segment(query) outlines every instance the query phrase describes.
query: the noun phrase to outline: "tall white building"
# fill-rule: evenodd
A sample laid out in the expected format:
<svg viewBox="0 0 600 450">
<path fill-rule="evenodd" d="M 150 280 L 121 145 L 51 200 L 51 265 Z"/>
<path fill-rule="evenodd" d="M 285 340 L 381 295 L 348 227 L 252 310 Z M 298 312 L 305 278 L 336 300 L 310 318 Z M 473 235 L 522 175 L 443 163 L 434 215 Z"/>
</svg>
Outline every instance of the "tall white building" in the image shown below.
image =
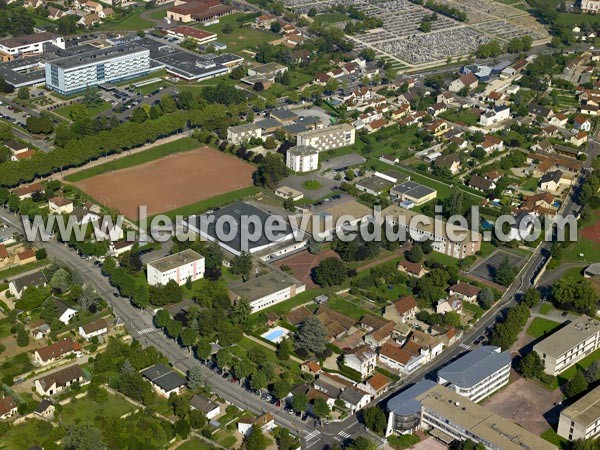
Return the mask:
<svg viewBox="0 0 600 450">
<path fill-rule="evenodd" d="M 310 146 L 315 148 L 319 151 L 324 151 L 354 144 L 355 140 L 355 128 L 348 124 L 341 124 L 321 129 L 302 132 L 297 135 L 297 146 Z"/>
<path fill-rule="evenodd" d="M 148 74 L 150 70 L 150 54 L 149 50 L 138 45 L 122 45 L 104 49 L 100 49 L 51 61 L 45 64 L 45 79 L 47 88 L 55 91 L 63 95 L 70 95 L 85 91 L 88 87 L 111 82 L 116 82 L 134 78 Z"/>
<path fill-rule="evenodd" d="M 581 8 L 582 12 L 587 13 L 595 14 L 599 12 L 600 10 L 600 0 L 581 0 Z"/>
<path fill-rule="evenodd" d="M 474 402 L 478 402 L 508 384 L 511 365 L 511 357 L 509 352 L 501 352 L 500 347 L 488 346 L 483 346 L 468 353 L 438 371 L 438 383 L 443 385 L 462 396 Z"/>
<path fill-rule="evenodd" d="M 546 373 L 553 376 L 558 375 L 590 354 L 600 347 L 600 322 L 585 315 L 578 318 L 535 345 L 533 348 L 538 354 L 544 363 Z"/>
<path fill-rule="evenodd" d="M 558 435 L 570 440 L 585 439 L 591 439 L 600 435 L 600 385 L 577 401 L 561 411 L 557 431 Z"/>
<path fill-rule="evenodd" d="M 286 166 L 295 172 L 307 172 L 317 170 L 319 159 L 317 149 L 307 146 L 295 146 L 288 149 L 286 156 Z"/>
<path fill-rule="evenodd" d="M 189 248 L 181 252 L 153 261 L 147 264 L 147 281 L 149 285 L 166 285 L 170 280 L 174 280 L 178 285 L 182 285 L 186 283 L 189 278 L 193 281 L 203 278 L 205 270 L 205 258 Z"/>
</svg>

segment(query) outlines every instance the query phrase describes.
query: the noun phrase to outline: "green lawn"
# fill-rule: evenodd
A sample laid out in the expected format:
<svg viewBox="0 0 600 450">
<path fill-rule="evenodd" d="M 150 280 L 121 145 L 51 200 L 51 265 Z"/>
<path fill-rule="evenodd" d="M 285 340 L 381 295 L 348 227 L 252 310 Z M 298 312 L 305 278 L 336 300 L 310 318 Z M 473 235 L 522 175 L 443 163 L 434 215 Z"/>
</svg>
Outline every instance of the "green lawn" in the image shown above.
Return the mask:
<svg viewBox="0 0 600 450">
<path fill-rule="evenodd" d="M 121 19 L 115 20 L 108 20 L 103 23 L 98 29 L 107 30 L 125 30 L 138 31 L 147 29 L 153 27 L 154 24 L 141 18 L 141 14 L 146 10 L 142 7 L 141 8 L 137 8 L 134 12 Z"/>
<path fill-rule="evenodd" d="M 318 23 L 334 23 L 341 22 L 349 20 L 349 16 L 343 13 L 335 12 L 330 13 L 326 13 L 320 14 L 314 17 L 314 20 Z"/>
<path fill-rule="evenodd" d="M 239 52 L 242 50 L 254 48 L 256 45 L 275 40 L 279 37 L 269 32 L 265 32 L 250 28 L 241 26 L 237 19 L 244 16 L 244 13 L 236 13 L 220 18 L 220 23 L 204 27 L 197 27 L 208 31 L 213 32 L 218 34 L 218 41 L 225 43 L 228 47 L 227 52 Z M 223 27 L 228 24 L 234 29 L 230 34 L 223 33 Z"/>
<path fill-rule="evenodd" d="M 160 88 L 161 87 L 165 87 L 170 86 L 170 84 L 162 80 L 151 84 L 141 86 L 137 88 L 139 92 L 143 95 L 147 95 Z"/>
<path fill-rule="evenodd" d="M 551 428 L 541 434 L 541 437 L 547 441 L 555 445 L 560 449 L 564 449 L 569 448 L 569 441 L 559 436 L 553 428 Z"/>
<path fill-rule="evenodd" d="M 526 178 L 520 185 L 521 189 L 535 192 L 537 189 L 539 179 L 537 178 L 529 177 L 531 178 Z"/>
<path fill-rule="evenodd" d="M 348 316 L 352 318 L 357 321 L 365 315 L 370 314 L 369 311 L 359 306 L 352 302 L 346 300 L 339 297 L 333 297 L 328 300 L 327 305 L 331 309 Z"/>
<path fill-rule="evenodd" d="M 192 138 L 187 137 L 154 147 L 145 151 L 87 169 L 86 169 L 65 177 L 66 181 L 77 182 L 97 175 L 138 165 L 158 159 L 173 153 L 179 153 L 192 150 L 200 147 L 199 142 Z"/>
<path fill-rule="evenodd" d="M 88 423 L 93 424 L 96 417 L 113 418 L 117 418 L 135 409 L 131 404 L 117 396 L 109 394 L 107 402 L 99 403 L 88 396 L 82 398 L 75 401 L 70 402 L 63 406 L 63 411 L 61 416 L 63 421 L 67 424 L 75 422 L 80 423 Z"/>
<path fill-rule="evenodd" d="M 576 364 L 557 376 L 558 380 L 559 385 L 560 385 L 569 380 L 576 374 L 577 370 L 584 370 L 588 368 L 594 361 L 600 359 L 600 348 L 594 352 L 583 359 Z"/>
<path fill-rule="evenodd" d="M 8 278 L 13 277 L 27 271 L 33 270 L 34 269 L 45 265 L 50 262 L 46 259 L 36 261 L 20 266 L 15 267 L 1 271 L 0 272 L 0 280 L 4 280 Z"/>
<path fill-rule="evenodd" d="M 90 118 L 94 118 L 101 113 L 111 108 L 111 104 L 105 101 L 95 107 L 91 108 L 85 108 Z M 71 113 L 73 109 L 77 103 L 70 105 L 66 106 L 56 109 L 54 112 L 72 121 Z"/>
<path fill-rule="evenodd" d="M 542 314 L 546 314 L 550 313 L 553 309 L 553 307 L 551 303 L 543 303 L 540 308 L 540 313 Z"/>
<path fill-rule="evenodd" d="M 43 445 L 52 442 L 52 437 L 56 438 L 60 432 L 53 429 L 52 425 L 48 422 L 42 420 L 32 419 L 28 419 L 27 421 L 16 426 L 10 427 L 0 440 L 0 447 L 4 450 L 22 450 L 27 449 L 35 445 Z"/>
<path fill-rule="evenodd" d="M 536 339 L 541 337 L 555 329 L 560 325 L 560 323 L 550 320 L 538 317 L 535 317 L 530 325 L 526 331 L 528 335 Z"/>
<path fill-rule="evenodd" d="M 321 187 L 321 183 L 319 181 L 315 180 L 307 180 L 303 182 L 303 185 L 306 189 L 311 190 L 316 190 L 320 188 Z"/>
<path fill-rule="evenodd" d="M 452 122 L 464 124 L 468 126 L 472 126 L 476 125 L 479 121 L 478 116 L 468 109 L 453 109 L 439 114 L 440 117 Z"/>
<path fill-rule="evenodd" d="M 176 450 L 210 450 L 214 448 L 208 444 L 204 441 L 195 438 L 188 441 L 177 447 Z"/>
</svg>

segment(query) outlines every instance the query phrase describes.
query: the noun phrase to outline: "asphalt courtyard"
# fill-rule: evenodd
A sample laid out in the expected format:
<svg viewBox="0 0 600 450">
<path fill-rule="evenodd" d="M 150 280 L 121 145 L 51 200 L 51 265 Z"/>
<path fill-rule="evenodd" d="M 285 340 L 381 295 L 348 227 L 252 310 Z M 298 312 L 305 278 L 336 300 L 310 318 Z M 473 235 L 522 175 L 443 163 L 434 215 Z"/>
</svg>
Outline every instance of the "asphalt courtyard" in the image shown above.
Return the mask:
<svg viewBox="0 0 600 450">
<path fill-rule="evenodd" d="M 507 252 L 508 251 L 498 249 L 468 272 L 480 278 L 493 282 L 498 268 L 506 256 L 508 258 L 511 264 L 521 270 L 526 261 L 526 258 Z"/>
</svg>

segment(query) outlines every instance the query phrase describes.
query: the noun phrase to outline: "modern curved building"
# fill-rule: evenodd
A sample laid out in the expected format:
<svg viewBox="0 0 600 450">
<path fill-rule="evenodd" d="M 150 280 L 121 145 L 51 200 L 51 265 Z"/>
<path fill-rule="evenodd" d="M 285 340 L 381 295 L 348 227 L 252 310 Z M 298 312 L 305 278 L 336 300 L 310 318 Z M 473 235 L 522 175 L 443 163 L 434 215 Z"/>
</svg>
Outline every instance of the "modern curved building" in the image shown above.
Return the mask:
<svg viewBox="0 0 600 450">
<path fill-rule="evenodd" d="M 430 380 L 422 380 L 408 388 L 389 400 L 387 404 L 388 418 L 388 423 L 386 435 L 395 434 L 405 434 L 412 433 L 420 428 L 421 420 L 422 404 L 415 398 L 435 387 L 436 383 Z"/>
</svg>

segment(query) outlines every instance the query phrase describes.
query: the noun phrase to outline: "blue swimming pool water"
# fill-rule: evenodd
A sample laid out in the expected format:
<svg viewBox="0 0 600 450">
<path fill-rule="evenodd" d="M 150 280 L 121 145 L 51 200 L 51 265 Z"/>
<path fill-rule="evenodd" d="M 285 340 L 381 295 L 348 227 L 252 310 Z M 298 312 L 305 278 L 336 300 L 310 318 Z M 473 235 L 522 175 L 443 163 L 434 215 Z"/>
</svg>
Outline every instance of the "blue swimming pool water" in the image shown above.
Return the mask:
<svg viewBox="0 0 600 450">
<path fill-rule="evenodd" d="M 266 339 L 273 342 L 280 338 L 284 334 L 284 330 L 278 329 L 276 329 L 263 336 Z"/>
</svg>

